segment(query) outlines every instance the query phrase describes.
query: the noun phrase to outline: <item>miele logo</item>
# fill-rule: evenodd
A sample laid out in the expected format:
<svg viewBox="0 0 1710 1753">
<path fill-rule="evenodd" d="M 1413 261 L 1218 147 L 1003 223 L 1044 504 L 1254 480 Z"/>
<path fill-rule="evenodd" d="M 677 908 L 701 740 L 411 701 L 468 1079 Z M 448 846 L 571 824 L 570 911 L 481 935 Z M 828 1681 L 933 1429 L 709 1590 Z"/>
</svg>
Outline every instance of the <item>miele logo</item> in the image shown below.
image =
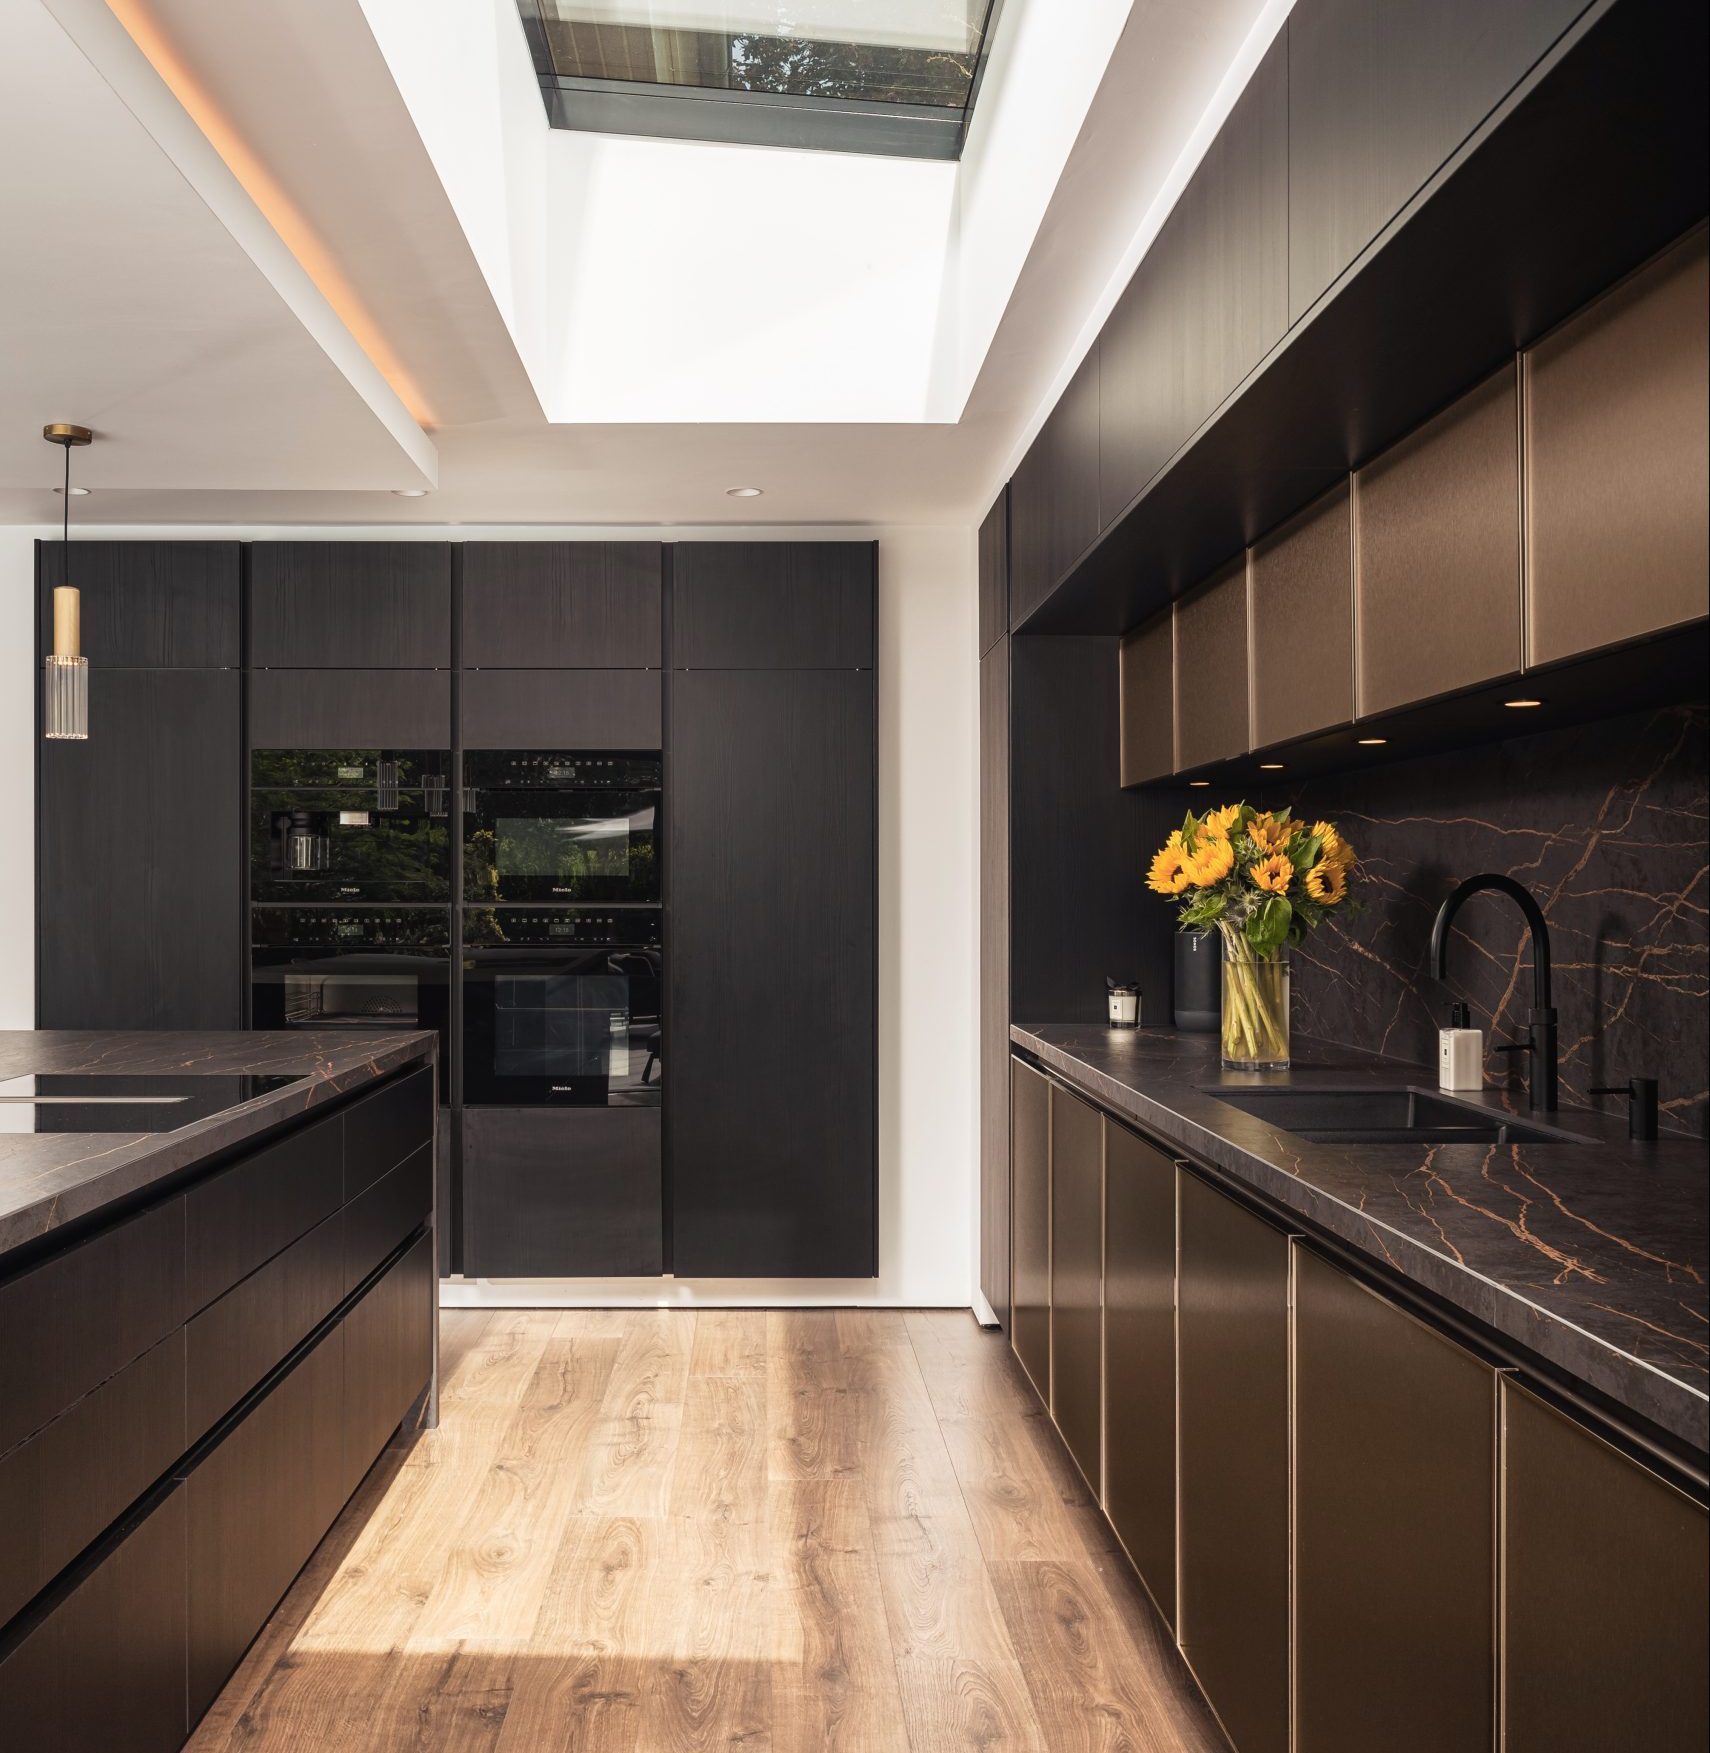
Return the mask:
<svg viewBox="0 0 1710 1753">
<path fill-rule="evenodd" d="M 558 1084 L 554 1084 L 550 1086 L 550 1093 L 574 1093 L 573 1086 Z"/>
<path fill-rule="evenodd" d="M 562 885 L 555 885 L 552 892 L 564 894 L 570 894 L 575 892 L 573 887 Z"/>
<path fill-rule="evenodd" d="M 338 892 L 342 895 L 347 896 L 358 896 L 361 892 L 359 886 L 341 886 Z"/>
</svg>

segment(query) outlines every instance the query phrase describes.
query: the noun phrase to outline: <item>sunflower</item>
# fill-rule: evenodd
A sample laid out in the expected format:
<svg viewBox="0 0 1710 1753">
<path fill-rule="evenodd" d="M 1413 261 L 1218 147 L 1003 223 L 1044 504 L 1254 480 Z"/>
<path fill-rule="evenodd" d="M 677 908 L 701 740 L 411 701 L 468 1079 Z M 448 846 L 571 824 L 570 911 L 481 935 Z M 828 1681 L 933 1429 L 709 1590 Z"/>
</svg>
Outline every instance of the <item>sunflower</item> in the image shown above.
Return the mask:
<svg viewBox="0 0 1710 1753">
<path fill-rule="evenodd" d="M 1157 853 L 1152 861 L 1147 879 L 1147 885 L 1153 892 L 1168 896 L 1179 894 L 1189 886 L 1190 879 L 1184 868 L 1187 856 L 1181 832 L 1177 830 L 1171 833 L 1164 847 Z"/>
<path fill-rule="evenodd" d="M 1293 863 L 1284 853 L 1278 852 L 1252 866 L 1249 875 L 1259 888 L 1278 895 L 1286 894 L 1294 873 Z"/>
<path fill-rule="evenodd" d="M 1196 887 L 1205 888 L 1213 886 L 1229 874 L 1234 865 L 1234 852 L 1229 840 L 1219 835 L 1202 834 L 1195 851 L 1184 860 L 1184 869 L 1190 882 Z"/>
<path fill-rule="evenodd" d="M 1291 820 L 1279 821 L 1270 811 L 1252 818 L 1246 830 L 1261 854 L 1281 854 L 1299 830 L 1299 824 Z"/>
<path fill-rule="evenodd" d="M 1343 899 L 1346 892 L 1347 866 L 1340 856 L 1334 860 L 1326 858 L 1311 869 L 1304 880 L 1308 897 L 1325 906 L 1334 906 Z M 1351 862 L 1351 851 L 1347 855 Z"/>
<path fill-rule="evenodd" d="M 1320 821 L 1313 824 L 1311 832 L 1320 842 L 1320 860 L 1326 864 L 1335 865 L 1345 869 L 1353 864 L 1355 856 L 1353 849 L 1342 837 L 1332 823 Z"/>
<path fill-rule="evenodd" d="M 1208 813 L 1202 820 L 1202 831 L 1213 836 L 1226 839 L 1242 806 L 1236 803 L 1226 805 Z"/>
</svg>

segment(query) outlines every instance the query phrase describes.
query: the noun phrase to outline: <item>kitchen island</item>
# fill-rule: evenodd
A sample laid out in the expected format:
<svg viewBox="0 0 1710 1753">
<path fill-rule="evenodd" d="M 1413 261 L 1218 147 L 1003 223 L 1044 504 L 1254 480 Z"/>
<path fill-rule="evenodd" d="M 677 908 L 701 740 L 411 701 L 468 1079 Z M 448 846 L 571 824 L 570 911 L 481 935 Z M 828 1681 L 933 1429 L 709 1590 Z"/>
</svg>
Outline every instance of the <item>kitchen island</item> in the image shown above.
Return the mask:
<svg viewBox="0 0 1710 1753">
<path fill-rule="evenodd" d="M 1297 1747 L 1412 1749 L 1702 1748 L 1710 1718 L 1704 1657 L 1710 1565 L 1706 1510 L 1706 1184 L 1700 1140 L 1629 1140 L 1624 1115 L 1574 1110 L 1535 1116 L 1502 1089 L 1443 1098 L 1423 1069 L 1305 1040 L 1287 1073 L 1224 1074 L 1216 1037 L 1078 1025 L 1011 1027 L 1010 1294 L 1002 1310 L 1016 1356 L 1240 1753 Z"/>
<path fill-rule="evenodd" d="M 432 1420 L 437 1326 L 433 1228 L 437 1037 L 430 1033 L 0 1033 L 0 1721 L 19 1746 L 163 1752 L 180 1747 L 333 1520 L 399 1427 Z"/>
</svg>

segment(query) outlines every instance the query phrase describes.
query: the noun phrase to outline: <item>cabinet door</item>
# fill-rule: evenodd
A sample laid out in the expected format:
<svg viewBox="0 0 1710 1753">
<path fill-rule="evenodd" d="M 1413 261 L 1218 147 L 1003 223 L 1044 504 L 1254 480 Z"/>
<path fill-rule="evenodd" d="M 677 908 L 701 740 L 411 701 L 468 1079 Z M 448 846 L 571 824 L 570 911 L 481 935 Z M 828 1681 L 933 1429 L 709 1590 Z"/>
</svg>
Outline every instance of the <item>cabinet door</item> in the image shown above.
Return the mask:
<svg viewBox="0 0 1710 1753">
<path fill-rule="evenodd" d="M 1287 31 L 1278 35 L 1233 107 L 1105 326 L 1100 346 L 1099 524 L 1106 528 L 1277 341 L 1287 325 Z"/>
<path fill-rule="evenodd" d="M 1157 1149 L 1107 1119 L 1105 1129 L 1105 1510 L 1166 1622 L 1176 1623 L 1176 1199 L 1174 1163 Z"/>
<path fill-rule="evenodd" d="M 188 1692 L 190 1721 L 200 1719 L 336 1515 L 342 1501 L 341 1429 L 344 1415 L 341 1329 L 335 1327 L 186 1474 L 184 1488 L 188 1520 L 189 1633 Z"/>
<path fill-rule="evenodd" d="M 1006 485 L 981 524 L 978 535 L 978 649 L 982 658 L 1008 630 L 1008 489 Z"/>
<path fill-rule="evenodd" d="M 619 1108 L 567 1110 L 472 1108 L 463 1113 L 464 1272 L 476 1277 L 543 1277 L 653 1275 L 663 1271 L 662 1147 L 660 1110 Z"/>
<path fill-rule="evenodd" d="M 1516 369 L 1509 365 L 1357 473 L 1355 535 L 1357 618 L 1358 712 L 1365 716 L 1457 691 L 1516 672 L 1520 668 L 1521 580 Z"/>
<path fill-rule="evenodd" d="M 531 669 L 658 668 L 662 661 L 662 545 L 655 542 L 471 542 L 463 545 L 461 661 L 465 667 Z"/>
<path fill-rule="evenodd" d="M 176 1487 L 152 1507 L 0 1661 L 0 1728 L 6 1747 L 56 1753 L 179 1753 L 188 1731 L 185 1702 L 186 1601 L 186 1525 L 184 1492 Z"/>
<path fill-rule="evenodd" d="M 1009 911 L 1009 640 L 1005 634 L 980 662 L 981 855 L 980 868 L 981 1289 L 1005 1332 L 1010 1323 L 1010 1166 L 1009 1133 L 1010 1094 Z"/>
<path fill-rule="evenodd" d="M 72 582 L 81 595 L 81 647 L 92 668 L 241 668 L 240 545 L 234 541 L 103 541 L 76 539 Z M 46 541 L 40 545 L 39 608 L 42 654 L 52 649 L 52 590 L 66 582 L 64 543 Z"/>
<path fill-rule="evenodd" d="M 1534 347 L 1525 357 L 1528 664 L 1542 664 L 1644 635 L 1705 615 L 1710 608 L 1707 526 L 1710 522 L 1710 423 L 1704 389 L 1710 358 L 1708 236 L 1703 226 Z"/>
<path fill-rule="evenodd" d="M 1099 346 L 1095 343 L 1038 433 L 1010 484 L 1009 545 L 1010 593 L 1008 625 L 1016 629 L 1047 598 L 1065 572 L 1097 536 L 1099 527 Z"/>
<path fill-rule="evenodd" d="M 1170 776 L 1175 770 L 1175 696 L 1173 612 L 1168 608 L 1125 635 L 1120 646 L 1120 692 L 1121 784 L 1127 786 Z"/>
<path fill-rule="evenodd" d="M 1294 322 L 1424 184 L 1583 8 L 1584 0 L 1540 0 L 1494 8 L 1475 0 L 1304 0 L 1288 17 L 1288 205 L 1289 321 Z"/>
<path fill-rule="evenodd" d="M 1050 1282 L 1051 1263 L 1050 1110 L 1051 1085 L 1046 1078 L 1021 1061 L 1012 1059 L 1011 1183 L 1012 1191 L 1012 1347 L 1040 1397 L 1048 1407 L 1051 1401 Z"/>
<path fill-rule="evenodd" d="M 1289 1242 L 1285 1236 L 1198 1178 L 1182 1171 L 1178 1176 L 1179 1227 L 1178 1394 L 1180 1491 L 1178 1641 L 1239 1753 L 1285 1753 L 1290 1744 Z"/>
<path fill-rule="evenodd" d="M 1252 746 L 1260 750 L 1350 722 L 1354 715 L 1354 659 L 1351 504 L 1349 484 L 1345 479 L 1329 494 L 1256 544 L 1251 554 Z"/>
<path fill-rule="evenodd" d="M 1397 1753 L 1469 1752 L 1491 1746 L 1494 1720 L 1496 1374 L 1490 1367 L 1298 1245 L 1295 1254 L 1295 1720 L 1297 1753 L 1362 1753 L 1378 1745 Z"/>
<path fill-rule="evenodd" d="M 1704 1649 L 1709 1641 L 1710 1553 L 1705 1510 L 1657 1475 L 1518 1387 L 1503 1383 L 1504 1442 L 1503 1747 L 1506 1753 L 1631 1753 L 1702 1753 L 1710 1728 Z"/>
<path fill-rule="evenodd" d="M 234 1029 L 239 1027 L 246 937 L 243 929 L 240 676 L 235 670 L 112 670 L 97 671 L 90 683 L 90 739 L 43 742 L 39 749 L 37 1022 L 44 1029 Z"/>
<path fill-rule="evenodd" d="M 466 749 L 658 750 L 662 745 L 662 675 L 657 669 L 468 670 L 462 677 L 460 711 L 463 744 Z"/>
<path fill-rule="evenodd" d="M 1051 1089 L 1051 1373 L 1053 1418 L 1095 1496 L 1102 1492 L 1103 1280 L 1103 1122 L 1099 1111 L 1062 1088 Z"/>
<path fill-rule="evenodd" d="M 872 668 L 876 649 L 876 545 L 872 543 L 678 543 L 673 550 L 669 664 L 674 668 L 702 669 Z"/>
<path fill-rule="evenodd" d="M 1247 562 L 1245 553 L 1230 562 L 1201 587 L 1174 605 L 1175 749 L 1177 770 L 1187 771 L 1246 753 L 1251 745 L 1246 677 L 1249 652 Z"/>
<path fill-rule="evenodd" d="M 250 744 L 256 749 L 400 749 L 443 750 L 451 748 L 451 675 L 445 670 L 272 669 L 254 671 L 249 678 Z"/>
<path fill-rule="evenodd" d="M 696 671 L 671 677 L 672 748 L 666 796 L 670 951 L 663 1036 L 670 1093 L 674 1269 L 679 1275 L 869 1277 L 876 1271 L 876 692 L 872 670 Z"/>
<path fill-rule="evenodd" d="M 449 544 L 439 542 L 257 542 L 250 547 L 250 664 L 257 668 L 338 668 L 342 669 L 443 668 L 451 662 L 451 557 Z"/>
<path fill-rule="evenodd" d="M 342 1474 L 336 1496 L 341 1505 L 355 1489 L 429 1383 L 433 1366 L 433 1335 L 438 1316 L 433 1236 L 427 1234 L 415 1243 L 363 1296 L 340 1323 L 343 1336 L 343 1389 Z"/>
</svg>

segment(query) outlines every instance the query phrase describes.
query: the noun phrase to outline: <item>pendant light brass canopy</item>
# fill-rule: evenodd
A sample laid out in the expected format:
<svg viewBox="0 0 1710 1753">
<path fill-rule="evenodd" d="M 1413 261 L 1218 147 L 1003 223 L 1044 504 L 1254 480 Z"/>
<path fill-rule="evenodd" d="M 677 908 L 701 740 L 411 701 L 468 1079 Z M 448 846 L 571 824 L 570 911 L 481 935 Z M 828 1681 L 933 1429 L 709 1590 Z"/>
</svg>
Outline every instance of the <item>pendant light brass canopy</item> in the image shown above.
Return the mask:
<svg viewBox="0 0 1710 1753">
<path fill-rule="evenodd" d="M 72 448 L 90 445 L 94 435 L 90 429 L 73 423 L 54 422 L 43 427 L 43 439 L 63 447 L 65 455 L 62 520 L 64 574 L 68 582 L 54 589 L 54 642 L 52 652 L 44 659 L 43 733 L 49 740 L 88 740 L 88 664 L 80 649 L 80 591 L 70 583 L 69 510 L 71 497 L 70 458 Z"/>
</svg>

